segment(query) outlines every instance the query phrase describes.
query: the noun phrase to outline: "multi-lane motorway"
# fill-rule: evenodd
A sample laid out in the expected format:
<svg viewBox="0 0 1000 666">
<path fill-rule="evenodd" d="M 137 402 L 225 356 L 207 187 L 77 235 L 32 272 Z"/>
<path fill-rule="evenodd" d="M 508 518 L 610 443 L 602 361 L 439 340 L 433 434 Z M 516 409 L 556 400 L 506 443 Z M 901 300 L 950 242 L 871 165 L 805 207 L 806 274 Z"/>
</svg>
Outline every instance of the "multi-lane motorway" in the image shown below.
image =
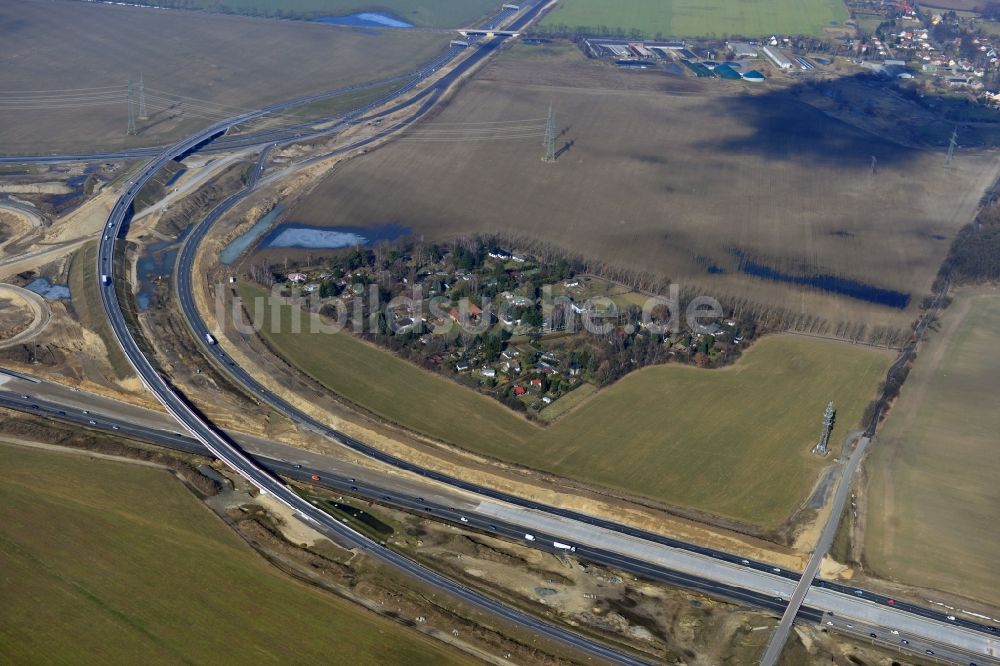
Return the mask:
<svg viewBox="0 0 1000 666">
<path fill-rule="evenodd" d="M 700 577 L 708 575 L 713 580 L 739 586 L 745 591 L 766 595 L 784 610 L 788 598 L 796 599 L 796 608 L 785 619 L 786 630 L 794 617 L 810 619 L 818 609 L 846 612 L 856 626 L 870 627 L 870 633 L 887 633 L 901 626 L 910 626 L 914 636 L 927 636 L 959 647 L 953 651 L 959 661 L 969 656 L 997 653 L 1000 648 L 990 637 L 958 632 L 959 628 L 990 634 L 990 628 L 966 619 L 949 620 L 946 614 L 902 602 L 869 591 L 816 579 L 802 586 L 798 573 L 778 569 L 766 563 L 747 560 L 738 555 L 687 543 L 570 510 L 553 507 L 481 486 L 422 467 L 388 454 L 339 432 L 304 413 L 274 394 L 233 361 L 222 346 L 205 344 L 206 334 L 212 333 L 199 314 L 193 295 L 193 262 L 199 244 L 213 223 L 241 194 L 214 210 L 192 230 L 178 256 L 175 277 L 181 309 L 205 355 L 213 360 L 237 385 L 260 402 L 268 405 L 302 427 L 326 436 L 338 443 L 375 460 L 449 486 L 506 504 L 521 512 L 519 526 L 523 529 L 531 529 L 524 519 L 542 514 L 576 523 L 575 531 L 561 531 L 562 538 L 584 541 L 603 531 L 640 539 L 656 546 L 665 546 L 697 557 L 678 565 L 676 554 L 667 560 L 670 566 Z M 705 557 L 729 567 L 706 572 Z M 606 551 L 624 553 L 625 543 L 609 543 Z M 939 645 L 936 654 L 941 657 L 948 654 L 948 648 Z M 854 455 L 848 465 L 852 468 L 857 465 L 861 455 Z M 832 539 L 833 527 L 825 531 L 824 540 Z M 758 575 L 748 580 L 745 575 L 748 568 Z M 807 605 L 800 614 L 796 609 L 804 600 Z M 846 492 L 848 485 L 838 489 L 838 495 Z M 359 144 L 353 144 L 341 150 L 355 149 Z M 646 560 L 658 556 L 646 553 Z M 640 551 L 635 557 L 644 558 Z M 827 598 L 813 601 L 818 596 Z"/>
<path fill-rule="evenodd" d="M 795 583 L 771 571 L 761 571 L 740 563 L 734 564 L 649 542 L 535 511 L 451 489 L 418 476 L 401 476 L 347 463 L 339 459 L 248 436 L 231 433 L 258 461 L 275 473 L 403 509 L 422 511 L 438 518 L 515 539 L 533 547 L 551 550 L 551 540 L 575 544 L 578 558 L 628 571 L 639 577 L 665 582 L 780 613 Z M 204 448 L 196 441 L 171 431 L 171 421 L 161 414 L 48 383 L 0 376 L 0 405 L 129 436 L 185 451 L 204 453 Z M 937 624 L 875 601 L 876 595 L 865 592 L 871 599 L 829 591 L 818 599 L 819 607 L 807 606 L 798 613 L 800 621 L 822 622 L 825 628 L 854 635 L 905 651 L 923 654 L 930 649 L 936 658 L 955 663 L 994 663 L 979 656 L 974 635 L 968 649 L 955 648 L 953 639 L 935 640 L 933 630 Z M 537 537 L 534 542 L 523 541 L 526 533 Z M 311 480 L 313 473 L 321 477 L 318 483 Z"/>
<path fill-rule="evenodd" d="M 129 181 L 109 215 L 107 227 L 99 242 L 95 279 L 99 286 L 100 297 L 113 333 L 141 381 L 175 419 L 214 456 L 226 464 L 265 494 L 284 504 L 318 529 L 339 543 L 368 552 L 374 557 L 426 583 L 486 612 L 513 622 L 596 657 L 615 663 L 642 664 L 644 660 L 588 639 L 561 627 L 541 620 L 504 604 L 452 580 L 368 539 L 315 506 L 286 485 L 283 480 L 244 451 L 241 447 L 210 423 L 157 370 L 143 352 L 129 327 L 121 306 L 117 289 L 115 247 L 116 239 L 125 233 L 135 197 L 148 180 L 169 161 L 181 158 L 235 126 L 263 116 L 274 106 L 218 123 L 165 149 L 146 164 Z M 462 68 L 463 62 L 453 72 Z"/>
<path fill-rule="evenodd" d="M 361 453 L 423 477 L 492 501 L 479 503 L 476 511 L 458 515 L 454 505 L 434 504 L 403 496 L 387 487 L 357 487 L 356 494 L 377 493 L 398 507 L 428 511 L 452 521 L 465 517 L 471 525 L 514 538 L 522 538 L 528 529 L 543 543 L 557 539 L 573 539 L 579 557 L 619 567 L 652 578 L 701 589 L 773 610 L 783 610 L 799 576 L 727 553 L 711 550 L 571 511 L 549 507 L 473 485 L 410 464 L 351 439 L 298 412 L 255 382 L 217 345 L 204 345 L 205 351 L 249 392 L 299 423 Z M 131 335 L 121 311 L 115 286 L 115 241 L 126 229 L 132 201 L 141 186 L 168 161 L 189 153 L 233 127 L 311 99 L 303 98 L 229 119 L 160 152 L 132 178 L 113 209 L 99 246 L 97 274 L 102 301 L 114 332 L 144 384 L 205 449 L 336 540 L 369 551 L 385 561 L 478 606 L 608 660 L 624 663 L 640 663 L 637 659 L 602 646 L 500 604 L 361 537 L 290 490 L 276 472 L 295 478 L 305 472 L 276 460 L 265 461 L 249 454 L 210 424 L 156 371 Z M 949 620 L 942 613 L 901 603 L 861 590 L 815 580 L 809 587 L 801 617 L 818 622 L 823 611 L 878 636 L 911 636 L 904 645 L 914 645 L 923 638 L 932 638 L 936 656 L 969 662 L 968 655 L 1000 654 L 1000 645 L 992 641 L 988 627 L 964 620 Z M 383 137 L 418 118 L 461 75 L 488 55 L 502 41 L 499 37 L 481 45 L 446 75 L 413 97 L 375 115 L 382 116 L 412 107 L 411 116 L 342 150 L 352 150 Z M 207 331 L 191 300 L 191 262 L 200 239 L 224 208 L 218 209 L 192 233 L 178 259 L 178 292 L 183 309 L 200 341 Z M 384 104 L 410 90 L 424 79 L 419 78 L 379 101 Z M 510 27 L 521 30 L 533 15 L 531 9 Z M 438 68 L 420 70 L 424 78 Z M 329 483 L 349 483 L 346 476 Z M 256 168 L 251 188 L 261 170 Z"/>
</svg>

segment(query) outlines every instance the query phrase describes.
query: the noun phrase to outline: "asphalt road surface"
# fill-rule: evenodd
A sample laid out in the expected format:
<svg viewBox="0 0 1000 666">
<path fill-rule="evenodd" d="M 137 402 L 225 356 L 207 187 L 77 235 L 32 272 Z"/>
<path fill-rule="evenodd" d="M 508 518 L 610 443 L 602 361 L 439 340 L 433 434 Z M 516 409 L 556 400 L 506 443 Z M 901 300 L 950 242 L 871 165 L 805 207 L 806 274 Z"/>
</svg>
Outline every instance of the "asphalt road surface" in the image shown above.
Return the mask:
<svg viewBox="0 0 1000 666">
<path fill-rule="evenodd" d="M 781 614 L 795 586 L 794 582 L 777 574 L 730 564 L 592 526 L 444 487 L 423 478 L 382 472 L 259 438 L 233 433 L 233 437 L 267 468 L 276 473 L 402 509 L 426 511 L 439 519 L 522 541 L 527 545 L 554 552 L 551 540 L 575 545 L 578 558 L 628 571 L 637 576 L 676 585 Z M 203 445 L 170 429 L 174 424 L 165 415 L 49 383 L 0 376 L 0 405 L 48 416 L 190 452 L 205 453 Z M 881 613 L 885 606 L 851 595 L 834 592 L 820 600 L 820 609 L 807 605 L 797 611 L 798 620 L 818 623 L 824 613 L 841 623 L 825 629 L 853 633 L 864 627 L 863 638 L 874 632 L 882 642 L 903 652 L 935 651 L 935 658 L 957 663 L 992 663 L 973 650 L 958 649 L 947 639 L 943 642 L 927 638 L 927 625 L 911 626 L 906 612 Z M 523 541 L 526 533 L 536 537 L 534 542 Z M 314 473 L 320 477 L 320 483 L 309 481 Z"/>
<path fill-rule="evenodd" d="M 767 646 L 761 660 L 761 666 L 774 666 L 780 657 L 799 608 L 804 601 L 811 585 L 812 580 L 816 577 L 823 559 L 829 551 L 835 537 L 854 476 L 867 449 L 870 442 L 868 437 L 860 436 L 841 471 L 841 477 L 831 507 L 830 513 L 808 563 L 790 599 L 789 604 Z"/>
<path fill-rule="evenodd" d="M 128 326 L 120 304 L 116 284 L 115 242 L 126 230 L 134 199 L 142 187 L 169 161 L 182 158 L 239 124 L 259 118 L 282 105 L 272 105 L 213 125 L 165 149 L 148 162 L 126 185 L 109 216 L 106 231 L 99 242 L 97 264 L 94 276 L 111 329 L 141 381 L 179 423 L 212 454 L 246 479 L 263 493 L 286 505 L 316 529 L 343 545 L 365 551 L 389 565 L 486 612 L 516 623 L 528 629 L 595 657 L 619 664 L 644 664 L 644 660 L 585 638 L 566 629 L 524 613 L 450 579 L 374 542 L 311 503 L 285 484 L 283 480 L 249 455 L 237 444 L 207 421 L 157 370 L 143 352 Z"/>
<path fill-rule="evenodd" d="M 215 125 L 161 152 L 132 179 L 110 215 L 107 231 L 99 247 L 99 268 L 95 276 L 112 328 L 142 381 L 201 445 L 265 492 L 274 496 L 338 542 L 368 550 L 397 567 L 500 616 L 520 622 L 544 634 L 604 658 L 622 663 L 642 663 L 632 658 L 515 611 L 378 546 L 321 512 L 290 490 L 272 470 L 260 465 L 225 435 L 211 426 L 155 369 L 143 355 L 124 322 L 114 285 L 114 240 L 123 233 L 134 196 L 146 180 L 171 159 L 183 157 L 237 125 L 252 121 L 276 110 L 323 97 L 315 96 L 271 106 Z M 706 549 L 579 514 L 533 504 L 515 497 L 505 496 L 449 479 L 436 478 L 434 474 L 372 450 L 371 456 L 459 489 L 485 493 L 488 498 L 511 503 L 515 511 L 538 514 L 547 520 L 576 521 L 586 532 L 598 533 L 594 525 L 618 538 L 653 541 L 653 545 L 667 545 L 686 554 L 727 564 L 728 573 L 705 583 L 712 586 L 730 585 L 740 594 L 766 594 L 774 592 L 772 609 L 784 609 L 799 577 L 796 573 L 779 570 L 767 571 L 766 563 L 750 562 L 732 554 Z M 998 653 L 998 646 L 988 634 L 992 629 L 967 620 L 949 621 L 939 612 L 898 603 L 859 589 L 818 581 L 807 587 L 806 611 L 814 622 L 816 610 L 826 610 L 859 622 L 872 621 L 871 626 L 892 627 L 916 623 L 913 635 L 936 637 L 970 650 Z M 364 141 L 370 143 L 420 116 L 459 75 L 489 55 L 503 39 L 499 38 L 482 45 L 445 77 L 406 102 L 376 115 L 385 115 L 424 100 L 410 118 Z M 593 546 L 583 533 L 577 545 L 579 555 L 628 563 L 631 556 Z M 741 571 L 766 575 L 763 592 L 721 581 L 732 577 L 733 564 L 739 564 Z M 211 356 L 232 374 L 240 371 L 218 346 L 211 346 Z M 362 442 L 345 442 L 343 436 L 317 422 L 312 428 L 358 450 Z M 504 522 L 500 516 L 491 516 L 495 528 L 525 530 L 525 522 Z M 275 398 L 262 389 L 260 396 L 273 406 Z M 530 12 L 511 28 L 520 29 L 530 18 Z M 668 575 L 690 577 L 694 574 L 671 570 Z M 546 536 L 542 525 L 536 521 L 531 528 Z M 631 566 L 651 566 L 637 558 Z M 179 271 L 179 281 L 190 271 Z"/>
</svg>

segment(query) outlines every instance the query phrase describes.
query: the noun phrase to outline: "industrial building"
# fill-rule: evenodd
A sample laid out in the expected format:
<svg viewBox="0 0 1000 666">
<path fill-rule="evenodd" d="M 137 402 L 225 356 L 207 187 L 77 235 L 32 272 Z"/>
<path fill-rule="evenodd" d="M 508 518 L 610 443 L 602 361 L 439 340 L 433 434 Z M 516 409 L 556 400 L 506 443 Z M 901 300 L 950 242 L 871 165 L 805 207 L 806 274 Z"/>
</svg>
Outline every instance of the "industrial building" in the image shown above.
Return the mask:
<svg viewBox="0 0 1000 666">
<path fill-rule="evenodd" d="M 756 58 L 759 54 L 759 47 L 745 42 L 727 42 L 726 44 L 727 48 L 731 51 L 735 58 Z"/>
<path fill-rule="evenodd" d="M 792 68 L 793 64 L 777 47 L 771 46 L 763 46 L 761 49 L 763 53 L 774 65 L 783 70 L 787 70 Z"/>
</svg>

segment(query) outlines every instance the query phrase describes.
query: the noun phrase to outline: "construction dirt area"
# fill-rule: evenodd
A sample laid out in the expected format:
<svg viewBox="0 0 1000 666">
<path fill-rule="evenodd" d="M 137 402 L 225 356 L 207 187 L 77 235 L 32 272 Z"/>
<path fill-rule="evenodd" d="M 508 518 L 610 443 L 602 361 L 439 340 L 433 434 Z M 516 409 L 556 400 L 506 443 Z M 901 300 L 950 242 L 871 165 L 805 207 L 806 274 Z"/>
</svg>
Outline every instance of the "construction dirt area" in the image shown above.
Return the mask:
<svg viewBox="0 0 1000 666">
<path fill-rule="evenodd" d="M 907 327 L 922 296 L 927 293 L 956 229 L 972 219 L 981 196 L 995 182 L 1000 164 L 993 153 L 965 154 L 946 170 L 942 153 L 892 142 L 827 115 L 798 99 L 794 88 L 767 85 L 750 93 L 745 84 L 697 81 L 662 73 L 622 72 L 579 56 L 548 59 L 524 56 L 531 46 L 519 45 L 490 64 L 439 113 L 386 146 L 339 168 L 289 209 L 286 219 L 311 225 L 364 227 L 397 224 L 432 240 L 482 232 L 548 243 L 600 267 L 651 272 L 716 297 L 736 297 L 824 317 L 831 333 L 841 321 L 865 321 L 870 326 Z M 557 117 L 557 161 L 544 163 L 541 136 L 550 102 Z"/>
</svg>

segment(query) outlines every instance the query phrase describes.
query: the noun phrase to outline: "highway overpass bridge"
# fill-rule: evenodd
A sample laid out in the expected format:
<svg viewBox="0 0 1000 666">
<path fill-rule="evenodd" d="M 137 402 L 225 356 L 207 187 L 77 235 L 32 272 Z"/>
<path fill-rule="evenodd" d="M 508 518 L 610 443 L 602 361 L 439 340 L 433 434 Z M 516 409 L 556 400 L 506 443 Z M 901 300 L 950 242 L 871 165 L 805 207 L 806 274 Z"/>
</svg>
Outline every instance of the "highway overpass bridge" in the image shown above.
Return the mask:
<svg viewBox="0 0 1000 666">
<path fill-rule="evenodd" d="M 464 28 L 457 31 L 461 36 L 469 38 L 480 38 L 491 39 L 495 37 L 515 38 L 519 36 L 519 32 L 514 31 L 487 29 L 472 28 Z"/>
</svg>

